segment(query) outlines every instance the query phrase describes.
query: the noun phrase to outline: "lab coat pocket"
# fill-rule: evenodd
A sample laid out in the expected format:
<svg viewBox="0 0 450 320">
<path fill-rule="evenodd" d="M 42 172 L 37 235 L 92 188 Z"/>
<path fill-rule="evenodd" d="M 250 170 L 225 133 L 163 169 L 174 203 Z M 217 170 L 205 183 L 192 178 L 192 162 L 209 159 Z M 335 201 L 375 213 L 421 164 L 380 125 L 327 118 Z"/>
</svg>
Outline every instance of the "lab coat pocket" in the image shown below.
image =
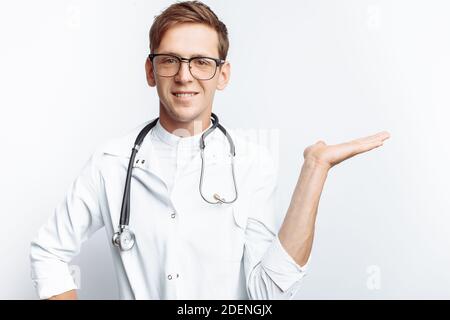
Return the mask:
<svg viewBox="0 0 450 320">
<path fill-rule="evenodd" d="M 241 260 L 243 255 L 245 240 L 245 236 L 246 218 L 243 213 L 235 206 L 231 206 L 230 209 L 232 211 L 230 217 L 232 221 L 231 227 L 225 233 L 225 235 L 222 240 L 223 241 L 222 246 L 224 249 L 223 259 L 227 260 L 235 261 L 237 262 Z"/>
<path fill-rule="evenodd" d="M 243 211 L 236 205 L 232 207 L 233 213 L 233 217 L 236 225 L 244 231 L 245 231 L 246 226 L 247 222 L 247 217 Z"/>
</svg>

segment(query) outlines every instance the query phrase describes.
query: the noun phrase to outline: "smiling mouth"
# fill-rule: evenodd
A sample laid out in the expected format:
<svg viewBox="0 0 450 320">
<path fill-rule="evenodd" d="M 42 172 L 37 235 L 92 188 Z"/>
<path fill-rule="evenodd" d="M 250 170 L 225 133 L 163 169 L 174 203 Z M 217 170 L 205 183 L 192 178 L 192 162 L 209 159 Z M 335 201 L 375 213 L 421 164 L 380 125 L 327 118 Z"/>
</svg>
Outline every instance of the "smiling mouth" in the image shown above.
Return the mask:
<svg viewBox="0 0 450 320">
<path fill-rule="evenodd" d="M 173 95 L 178 98 L 187 98 L 192 97 L 198 94 L 198 92 L 172 92 L 172 96 Z"/>
</svg>

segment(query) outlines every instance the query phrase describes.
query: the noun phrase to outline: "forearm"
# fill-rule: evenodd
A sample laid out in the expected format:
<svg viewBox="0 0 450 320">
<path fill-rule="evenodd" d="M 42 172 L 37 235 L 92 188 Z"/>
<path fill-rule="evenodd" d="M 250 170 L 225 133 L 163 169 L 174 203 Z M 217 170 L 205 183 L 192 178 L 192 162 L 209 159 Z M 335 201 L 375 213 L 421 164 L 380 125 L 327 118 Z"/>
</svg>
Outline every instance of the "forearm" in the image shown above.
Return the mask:
<svg viewBox="0 0 450 320">
<path fill-rule="evenodd" d="M 61 294 L 56 295 L 49 298 L 48 300 L 77 300 L 77 295 L 76 290 L 71 290 L 66 292 L 65 292 Z"/>
<path fill-rule="evenodd" d="M 302 167 L 301 172 L 292 196 L 291 202 L 282 225 L 279 232 L 279 238 L 283 247 L 300 266 L 305 265 L 308 260 L 311 251 L 314 235 L 316 216 L 321 193 L 328 173 L 328 168 L 313 161 L 306 159 Z"/>
</svg>

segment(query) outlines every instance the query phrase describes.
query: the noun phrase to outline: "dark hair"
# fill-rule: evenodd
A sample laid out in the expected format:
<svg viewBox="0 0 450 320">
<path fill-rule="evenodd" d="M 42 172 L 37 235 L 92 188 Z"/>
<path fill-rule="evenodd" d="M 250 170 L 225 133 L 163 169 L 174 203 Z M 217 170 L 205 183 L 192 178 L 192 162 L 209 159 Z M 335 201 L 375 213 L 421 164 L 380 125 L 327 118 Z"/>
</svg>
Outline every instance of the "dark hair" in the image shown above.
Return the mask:
<svg viewBox="0 0 450 320">
<path fill-rule="evenodd" d="M 178 2 L 171 5 L 163 11 L 160 15 L 156 16 L 150 30 L 149 36 L 150 40 L 150 50 L 152 54 L 159 45 L 165 32 L 174 25 L 182 23 L 199 23 L 207 25 L 213 28 L 217 32 L 219 41 L 218 48 L 219 58 L 225 60 L 228 52 L 229 47 L 228 32 L 225 24 L 219 20 L 215 13 L 206 5 L 199 1 L 186 1 L 184 2 Z"/>
</svg>

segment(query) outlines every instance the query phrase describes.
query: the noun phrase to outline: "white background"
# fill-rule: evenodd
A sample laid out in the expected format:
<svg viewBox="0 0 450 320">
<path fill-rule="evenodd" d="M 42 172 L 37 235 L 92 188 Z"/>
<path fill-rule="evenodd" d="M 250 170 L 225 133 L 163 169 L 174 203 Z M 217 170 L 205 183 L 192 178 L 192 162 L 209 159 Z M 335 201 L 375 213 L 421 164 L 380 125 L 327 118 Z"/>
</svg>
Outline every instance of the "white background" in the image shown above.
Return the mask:
<svg viewBox="0 0 450 320">
<path fill-rule="evenodd" d="M 206 1 L 229 28 L 231 46 L 228 58 L 233 68 L 230 87 L 216 95 L 214 110 L 228 127 L 247 129 L 272 129 L 280 133 L 276 156 L 280 164 L 279 209 L 281 218 L 285 213 L 301 167 L 303 149 L 320 138 L 331 144 L 386 130 L 393 136 L 383 147 L 347 161 L 331 170 L 322 195 L 309 274 L 304 280 L 298 299 L 324 298 L 383 299 L 414 298 L 450 298 L 450 231 L 449 168 L 450 152 L 448 147 L 450 106 L 450 5 L 448 1 L 377 0 L 316 1 L 212 1 Z M 37 298 L 30 280 L 29 243 L 60 201 L 88 158 L 99 145 L 156 116 L 158 103 L 156 91 L 145 82 L 144 64 L 148 49 L 148 31 L 155 15 L 172 2 L 166 1 L 52 1 L 10 0 L 0 2 L 0 124 L 1 147 L 0 168 L 1 214 L 0 253 L 0 299 L 33 299 Z M 72 263 L 81 278 L 80 298 L 118 298 L 107 238 L 102 230 L 82 246 L 82 252 Z"/>
</svg>

